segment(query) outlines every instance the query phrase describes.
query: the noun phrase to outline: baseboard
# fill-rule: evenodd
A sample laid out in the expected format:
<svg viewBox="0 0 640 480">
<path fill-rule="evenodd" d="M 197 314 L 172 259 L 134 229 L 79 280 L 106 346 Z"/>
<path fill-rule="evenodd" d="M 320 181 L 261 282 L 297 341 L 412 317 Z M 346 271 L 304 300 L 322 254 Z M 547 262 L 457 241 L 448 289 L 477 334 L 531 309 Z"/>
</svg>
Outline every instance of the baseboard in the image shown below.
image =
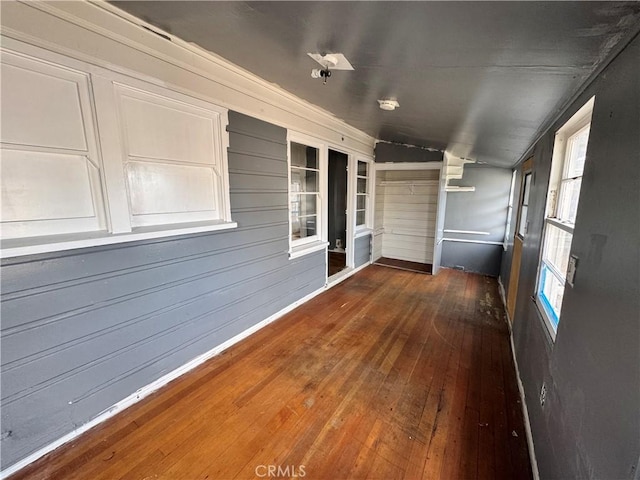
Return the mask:
<svg viewBox="0 0 640 480">
<path fill-rule="evenodd" d="M 294 309 L 358 272 L 369 265 L 368 263 L 350 271 L 339 279 L 316 290 L 272 315 L 266 319 L 254 325 L 228 340 L 206 352 L 140 389 L 99 414 L 87 423 L 83 425 L 0 472 L 0 479 L 4 479 L 24 468 L 49 453 L 78 437 L 92 428 L 107 420 L 131 406 L 137 403 L 175 379 L 187 373 L 203 363 L 285 315 Z"/>
<path fill-rule="evenodd" d="M 515 368 L 517 381 L 521 402 L 528 447 L 532 471 L 534 480 L 538 480 L 540 479 L 533 439 L 524 389 L 520 374 L 519 368 L 515 353 L 515 347 L 513 339 L 512 322 L 510 318 L 506 307 L 507 306 L 505 289 L 500 276 L 498 278 L 498 285 L 500 294 L 508 322 L 509 329 L 510 347 Z"/>
<path fill-rule="evenodd" d="M 512 324 L 512 320 L 509 315 L 509 313 L 507 307 L 506 294 L 505 289 L 500 276 L 498 276 L 497 281 L 498 281 L 499 291 L 504 308 L 506 316 L 508 321 L 508 325 L 511 333 Z"/>
<path fill-rule="evenodd" d="M 516 372 L 518 388 L 520 395 L 526 435 L 531 464 L 532 472 L 534 480 L 540 480 L 539 472 L 538 468 L 530 422 L 523 384 L 521 378 L 517 361 L 515 354 L 515 350 L 513 340 L 513 335 L 510 335 L 511 350 Z"/>
</svg>

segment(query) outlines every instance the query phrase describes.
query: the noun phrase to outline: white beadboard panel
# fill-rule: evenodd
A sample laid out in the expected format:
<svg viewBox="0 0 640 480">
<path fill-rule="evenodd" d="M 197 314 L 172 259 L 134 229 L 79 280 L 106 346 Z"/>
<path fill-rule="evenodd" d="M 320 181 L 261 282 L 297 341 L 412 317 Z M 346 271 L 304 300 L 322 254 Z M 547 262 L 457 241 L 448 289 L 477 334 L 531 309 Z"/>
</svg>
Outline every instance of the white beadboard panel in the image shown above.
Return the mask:
<svg viewBox="0 0 640 480">
<path fill-rule="evenodd" d="M 382 257 L 382 246 L 383 234 L 377 234 L 372 237 L 373 244 L 372 251 L 372 260 L 374 261 Z"/>
<path fill-rule="evenodd" d="M 387 238 L 385 233 L 382 243 L 382 256 L 395 259 L 424 263 L 432 263 L 433 259 L 433 239 L 430 239 L 430 242 L 421 244 L 394 243 Z"/>
<path fill-rule="evenodd" d="M 405 185 L 383 186 L 378 187 L 379 189 L 383 189 L 385 195 L 418 196 L 432 196 L 435 194 L 437 195 L 438 189 L 437 191 L 438 184 L 432 185 Z"/>
<path fill-rule="evenodd" d="M 211 167 L 198 167 L 194 166 L 132 161 L 127 164 L 127 176 L 131 205 L 132 214 L 135 226 L 140 226 L 135 217 L 142 215 L 197 212 L 204 216 L 203 220 L 216 218 L 217 214 L 214 191 L 215 187 L 215 175 Z"/>
<path fill-rule="evenodd" d="M 128 155 L 149 158 L 213 165 L 215 159 L 214 150 L 214 119 L 217 114 L 157 95 L 117 85 L 120 101 L 120 105 L 124 132 L 126 136 Z"/>
<path fill-rule="evenodd" d="M 3 52 L 1 69 L 2 107 L 2 125 L 1 136 L 2 142 L 28 146 L 62 148 L 87 152 L 87 146 L 80 95 L 87 92 L 88 85 L 86 76 L 80 73 L 48 64 L 34 59 Z"/>
<path fill-rule="evenodd" d="M 407 191 L 405 194 L 394 194 L 382 193 L 385 197 L 385 209 L 388 204 L 389 205 L 395 208 L 402 206 L 406 207 L 413 204 L 420 205 L 432 205 L 437 202 L 437 186 L 432 188 L 436 191 L 432 194 L 412 195 Z"/>
<path fill-rule="evenodd" d="M 437 218 L 438 184 L 437 179 L 440 172 L 433 170 L 414 171 L 379 171 L 377 175 L 375 227 L 378 233 L 374 236 L 373 258 L 385 257 L 423 263 L 433 263 L 433 252 Z"/>
<path fill-rule="evenodd" d="M 388 221 L 385 221 L 384 227 L 385 233 L 394 233 L 400 235 L 418 236 L 421 237 L 428 236 L 435 237 L 435 229 L 434 220 L 433 218 L 428 222 L 420 220 L 410 221 L 401 221 L 396 219 L 392 219 Z"/>
<path fill-rule="evenodd" d="M 101 216 L 95 206 L 96 196 L 93 188 L 99 188 L 98 171 L 86 156 L 4 149 L 0 162 L 2 173 L 2 208 L 3 238 L 10 238 L 79 232 L 95 231 L 104 228 Z"/>
<path fill-rule="evenodd" d="M 437 215 L 438 211 L 437 204 L 430 203 L 425 205 L 421 204 L 409 204 L 405 205 L 399 204 L 386 205 L 385 209 L 380 212 L 380 216 L 389 215 L 390 213 L 396 218 L 414 218 L 416 214 L 433 215 Z"/>
</svg>

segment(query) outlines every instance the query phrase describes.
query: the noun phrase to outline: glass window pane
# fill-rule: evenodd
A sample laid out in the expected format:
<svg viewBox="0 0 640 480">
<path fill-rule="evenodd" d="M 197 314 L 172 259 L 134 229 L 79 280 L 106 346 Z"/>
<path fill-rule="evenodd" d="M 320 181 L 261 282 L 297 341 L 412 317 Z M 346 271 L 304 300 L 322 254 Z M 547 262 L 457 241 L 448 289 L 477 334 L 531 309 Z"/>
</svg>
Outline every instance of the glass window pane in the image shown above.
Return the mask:
<svg viewBox="0 0 640 480">
<path fill-rule="evenodd" d="M 357 193 L 367 193 L 367 179 L 363 179 L 359 178 L 357 180 Z"/>
<path fill-rule="evenodd" d="M 567 146 L 567 161 L 568 161 L 565 178 L 574 178 L 582 175 L 583 173 L 590 129 L 590 124 L 569 138 Z"/>
<path fill-rule="evenodd" d="M 356 213 L 356 225 L 361 225 L 365 224 L 366 219 L 366 215 L 364 210 L 358 210 Z"/>
<path fill-rule="evenodd" d="M 292 141 L 290 146 L 291 152 L 291 165 L 294 166 L 317 169 L 319 168 L 319 152 L 317 148 L 311 147 L 293 142 Z"/>
<path fill-rule="evenodd" d="M 362 210 L 366 209 L 366 195 L 357 195 L 357 202 L 356 209 L 358 210 Z"/>
<path fill-rule="evenodd" d="M 581 187 L 581 177 L 575 179 L 563 181 L 560 188 L 558 211 L 556 216 L 559 220 L 573 224 L 575 223 Z"/>
<path fill-rule="evenodd" d="M 524 205 L 528 205 L 529 203 L 530 187 L 532 175 L 531 173 L 527 173 L 525 177 L 524 188 L 523 199 L 523 203 Z"/>
<path fill-rule="evenodd" d="M 317 171 L 292 168 L 291 171 L 291 186 L 290 191 L 291 193 L 300 192 L 319 192 L 319 176 Z"/>
<path fill-rule="evenodd" d="M 555 277 L 550 269 L 543 263 L 541 271 L 540 280 L 539 292 L 546 311 L 551 322 L 554 330 L 557 330 L 558 321 L 559 321 L 564 290 L 564 285 L 559 279 Z"/>
<path fill-rule="evenodd" d="M 518 229 L 518 235 L 524 238 L 526 231 L 527 220 L 528 208 L 525 204 L 521 207 L 521 211 Z"/>
<path fill-rule="evenodd" d="M 572 240 L 571 234 L 552 225 L 548 224 L 546 229 L 543 252 L 543 259 L 554 267 L 559 273 L 565 277 L 568 265 Z"/>
<path fill-rule="evenodd" d="M 301 207 L 301 215 L 317 215 L 317 195 L 303 195 L 302 198 L 303 199 Z"/>
<path fill-rule="evenodd" d="M 368 176 L 368 166 L 367 162 L 358 161 L 357 174 L 359 176 Z"/>
<path fill-rule="evenodd" d="M 291 195 L 290 202 L 290 207 L 292 218 L 296 216 L 317 215 L 317 195 Z"/>
<path fill-rule="evenodd" d="M 299 217 L 294 218 L 292 214 L 291 229 L 291 234 L 292 240 L 296 240 L 316 235 L 317 229 L 317 216 Z"/>
</svg>

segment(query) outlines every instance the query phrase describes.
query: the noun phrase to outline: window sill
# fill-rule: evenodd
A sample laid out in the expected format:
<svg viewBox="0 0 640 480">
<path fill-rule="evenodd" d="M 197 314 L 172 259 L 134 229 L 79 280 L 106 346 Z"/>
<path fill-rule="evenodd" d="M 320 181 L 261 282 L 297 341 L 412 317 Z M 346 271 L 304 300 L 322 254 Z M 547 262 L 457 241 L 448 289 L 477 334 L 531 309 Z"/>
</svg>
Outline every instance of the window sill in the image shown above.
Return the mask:
<svg viewBox="0 0 640 480">
<path fill-rule="evenodd" d="M 70 234 L 35 237 L 20 239 L 10 239 L 2 241 L 0 252 L 0 258 L 9 258 L 75 249 L 116 244 L 144 240 L 207 232 L 237 228 L 237 222 L 208 222 L 186 223 L 179 226 L 175 224 L 166 226 L 143 227 L 135 228 L 132 232 L 119 234 L 109 234 L 103 231 L 83 234 Z"/>
<path fill-rule="evenodd" d="M 355 238 L 358 238 L 369 235 L 373 235 L 374 232 L 373 229 L 365 227 L 356 227 Z"/>
<path fill-rule="evenodd" d="M 552 346 L 555 342 L 557 332 L 552 328 L 550 320 L 544 306 L 542 305 L 542 301 L 539 301 L 536 295 L 530 297 L 532 301 L 535 306 L 536 311 L 540 321 L 543 325 L 543 329 L 548 342 Z"/>
<path fill-rule="evenodd" d="M 325 241 L 318 241 L 310 243 L 301 246 L 293 247 L 289 253 L 289 258 L 292 259 L 298 258 L 306 255 L 326 249 L 329 243 Z"/>
</svg>

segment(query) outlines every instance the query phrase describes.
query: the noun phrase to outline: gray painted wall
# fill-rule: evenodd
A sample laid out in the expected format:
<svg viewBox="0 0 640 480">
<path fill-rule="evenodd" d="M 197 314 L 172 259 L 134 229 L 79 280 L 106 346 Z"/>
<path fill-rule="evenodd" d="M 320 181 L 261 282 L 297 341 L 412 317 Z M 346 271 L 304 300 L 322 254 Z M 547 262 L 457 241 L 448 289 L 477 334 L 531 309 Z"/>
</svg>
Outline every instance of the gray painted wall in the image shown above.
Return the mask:
<svg viewBox="0 0 640 480">
<path fill-rule="evenodd" d="M 463 178 L 449 181 L 451 185 L 474 186 L 475 192 L 447 192 L 444 228 L 448 230 L 459 230 L 485 232 L 489 235 L 453 233 L 445 232 L 444 238 L 480 241 L 502 242 L 504 238 L 512 174 L 511 170 L 493 167 L 468 165 L 464 169 Z M 444 240 L 442 248 L 442 267 L 464 267 L 465 271 L 475 272 L 497 277 L 500 273 L 500 268 L 503 249 L 502 245 L 490 245 L 478 243 L 463 243 Z"/>
<path fill-rule="evenodd" d="M 612 62 L 534 147 L 534 175 L 529 212 L 529 232 L 524 244 L 513 330 L 515 350 L 524 387 L 541 478 L 631 479 L 637 476 L 640 447 L 640 70 L 640 37 L 636 39 Z M 566 288 L 559 327 L 555 343 L 549 338 L 535 305 L 530 298 L 534 293 L 551 159 L 555 131 L 592 96 L 596 96 L 572 251 L 580 258 L 574 287 Z M 547 402 L 541 407 L 538 398 L 543 381 L 547 387 Z M 509 259 L 512 252 L 510 248 L 505 256 Z"/>
<path fill-rule="evenodd" d="M 371 254 L 371 235 L 364 235 L 366 236 L 359 237 L 355 239 L 355 249 L 354 253 L 355 263 L 355 268 L 359 267 L 369 262 Z"/>
<path fill-rule="evenodd" d="M 439 161 L 443 160 L 443 151 L 433 151 L 418 147 L 413 147 L 395 144 L 381 142 L 376 144 L 375 151 L 375 162 L 418 162 Z"/>
<path fill-rule="evenodd" d="M 3 262 L 1 271 L 2 303 L 1 349 L 2 369 L 2 469 L 82 425 L 128 395 L 323 286 L 326 274 L 325 251 L 318 252 L 292 261 L 288 257 L 288 215 L 286 130 L 230 111 L 230 137 L 229 162 L 232 216 L 240 227 L 235 230 L 20 258 Z"/>
</svg>

